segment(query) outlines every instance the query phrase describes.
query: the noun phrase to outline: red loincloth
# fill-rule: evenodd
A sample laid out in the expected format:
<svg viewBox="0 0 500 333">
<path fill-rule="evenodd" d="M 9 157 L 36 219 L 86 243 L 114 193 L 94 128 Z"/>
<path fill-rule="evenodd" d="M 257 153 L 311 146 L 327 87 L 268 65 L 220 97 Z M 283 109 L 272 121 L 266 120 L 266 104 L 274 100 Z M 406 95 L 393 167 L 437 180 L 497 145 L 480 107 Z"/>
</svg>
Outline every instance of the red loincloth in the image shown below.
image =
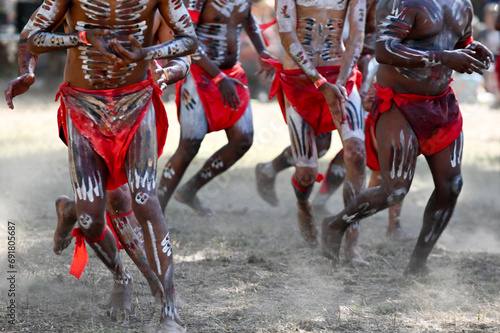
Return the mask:
<svg viewBox="0 0 500 333">
<path fill-rule="evenodd" d="M 200 66 L 193 64 L 190 71 L 197 88 L 197 92 L 204 108 L 208 123 L 208 132 L 213 132 L 229 128 L 235 124 L 241 117 L 247 108 L 250 98 L 250 91 L 238 85 L 235 85 L 239 99 L 241 103 L 238 110 L 233 110 L 228 106 L 224 105 L 221 94 L 217 86 L 212 79 Z M 227 76 L 237 80 L 247 86 L 247 77 L 240 63 L 229 69 L 222 70 Z M 180 111 L 181 95 L 181 89 L 185 79 L 176 83 L 176 101 L 178 116 Z"/>
<path fill-rule="evenodd" d="M 448 146 L 458 138 L 462 130 L 463 121 L 456 97 L 453 89 L 449 86 L 446 92 L 438 96 L 427 96 L 411 94 L 397 94 L 389 87 L 384 89 L 377 84 L 377 97 L 372 111 L 375 125 L 380 114 L 390 109 L 393 102 L 397 105 L 411 126 L 418 138 L 420 143 L 420 153 L 427 156 L 437 153 Z"/>
<path fill-rule="evenodd" d="M 90 144 L 99 156 L 103 158 L 109 170 L 106 190 L 113 190 L 128 182 L 123 164 L 131 141 L 152 101 L 154 103 L 158 149 L 158 157 L 162 152 L 166 139 L 168 127 L 168 121 L 165 109 L 161 98 L 162 92 L 150 75 L 148 79 L 129 86 L 114 89 L 98 90 L 90 90 L 71 87 L 66 83 L 61 86 L 56 98 L 61 97 L 61 104 L 57 114 L 61 140 L 67 145 L 67 114 L 71 117 L 72 122 L 81 134 Z"/>
<path fill-rule="evenodd" d="M 373 171 L 380 171 L 380 167 L 378 159 L 378 155 L 377 144 L 375 134 L 375 130 L 372 117 L 372 113 L 369 113 L 365 121 L 365 139 L 366 161 L 366 165 Z"/>
<path fill-rule="evenodd" d="M 269 98 L 277 97 L 286 123 L 286 113 L 284 99 L 284 95 L 295 109 L 302 117 L 314 129 L 315 135 L 336 130 L 330 110 L 322 94 L 314 85 L 301 69 L 284 70 L 281 63 L 272 59 L 262 59 L 276 67 L 276 74 L 271 87 Z M 340 66 L 317 67 L 318 72 L 326 78 L 331 83 L 335 83 L 337 79 L 340 68 Z M 360 88 L 362 75 L 355 66 L 345 86 L 348 96 L 352 91 L 354 85 Z"/>
</svg>

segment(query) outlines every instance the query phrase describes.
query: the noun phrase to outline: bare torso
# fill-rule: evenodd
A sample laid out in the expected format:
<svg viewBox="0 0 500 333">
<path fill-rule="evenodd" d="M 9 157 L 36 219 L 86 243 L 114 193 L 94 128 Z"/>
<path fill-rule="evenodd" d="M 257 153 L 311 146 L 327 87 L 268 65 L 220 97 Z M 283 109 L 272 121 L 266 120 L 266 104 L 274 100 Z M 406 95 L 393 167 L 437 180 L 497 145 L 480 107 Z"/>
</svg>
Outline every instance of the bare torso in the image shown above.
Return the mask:
<svg viewBox="0 0 500 333">
<path fill-rule="evenodd" d="M 134 0 L 126 2 L 120 1 L 76 0 L 71 7 L 67 17 L 69 32 L 82 29 L 99 28 L 112 30 L 111 38 L 115 38 L 126 48 L 131 47 L 127 36 L 132 35 L 144 46 L 152 46 L 152 37 L 154 18 L 154 13 L 156 9 L 156 1 Z M 132 84 L 144 79 L 150 61 L 143 60 L 136 63 L 124 64 L 112 64 L 106 63 L 104 57 L 92 47 L 80 46 L 76 48 L 68 49 L 68 59 L 65 74 L 65 81 L 78 87 L 92 89 L 105 89 Z"/>
<path fill-rule="evenodd" d="M 377 11 L 377 48 L 384 48 L 387 52 L 387 58 L 392 54 L 399 58 L 392 66 L 386 62 L 380 64 L 377 75 L 377 82 L 384 87 L 391 87 L 395 92 L 425 95 L 439 95 L 447 89 L 453 71 L 444 65 L 428 64 L 424 67 L 416 67 L 412 62 L 421 60 L 425 57 L 419 51 L 432 51 L 453 50 L 458 42 L 468 34 L 473 13 L 471 3 L 467 0 L 420 0 L 418 1 L 400 1 L 383 1 Z M 393 2 L 399 2 L 399 6 L 394 6 Z M 407 60 L 406 66 L 400 62 Z"/>
<path fill-rule="evenodd" d="M 311 62 L 315 67 L 326 66 L 340 66 L 342 57 L 344 50 L 344 46 L 342 41 L 343 29 L 346 19 L 346 15 L 349 1 L 313 0 L 296 0 L 297 26 L 296 33 Z M 299 67 L 289 54 L 285 53 L 283 63 L 285 69 L 294 69 Z M 278 8 L 286 17 L 286 12 L 289 8 Z"/>
<path fill-rule="evenodd" d="M 204 5 L 199 21 L 196 28 L 196 32 L 199 44 L 203 47 L 209 59 L 221 69 L 227 68 L 231 68 L 238 62 L 240 53 L 241 41 L 240 43 L 241 32 L 244 27 L 244 23 L 250 13 L 250 0 L 207 0 Z"/>
</svg>

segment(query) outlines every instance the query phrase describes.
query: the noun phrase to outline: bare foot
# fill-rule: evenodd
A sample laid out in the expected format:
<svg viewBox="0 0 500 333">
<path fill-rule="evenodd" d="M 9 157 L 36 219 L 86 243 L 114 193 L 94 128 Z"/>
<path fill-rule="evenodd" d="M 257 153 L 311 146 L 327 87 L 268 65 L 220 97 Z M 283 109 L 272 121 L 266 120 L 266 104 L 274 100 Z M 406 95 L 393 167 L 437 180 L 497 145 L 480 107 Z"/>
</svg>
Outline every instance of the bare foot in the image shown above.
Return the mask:
<svg viewBox="0 0 500 333">
<path fill-rule="evenodd" d="M 349 225 L 347 229 L 345 242 L 344 246 L 344 250 L 345 258 L 346 262 L 354 266 L 363 267 L 371 266 L 367 261 L 366 262 L 359 252 L 358 245 L 358 240 L 360 228 L 358 222 L 354 222 Z"/>
<path fill-rule="evenodd" d="M 123 318 L 123 323 L 128 323 L 129 319 L 129 315 L 131 310 L 131 300 L 133 292 L 133 281 L 132 277 L 128 271 L 125 271 L 123 278 L 119 279 L 115 279 L 112 291 L 108 301 L 107 308 L 107 313 L 112 320 L 117 320 L 122 321 Z"/>
<path fill-rule="evenodd" d="M 342 239 L 344 235 L 346 228 L 339 222 L 335 220 L 335 217 L 328 217 L 323 220 L 322 224 L 321 241 L 321 248 L 323 255 L 331 260 L 333 265 L 337 265 L 339 262 L 339 255 Z"/>
<path fill-rule="evenodd" d="M 404 274 L 406 276 L 412 275 L 417 276 L 426 276 L 430 274 L 430 270 L 427 264 L 425 263 L 421 264 L 417 264 L 413 263 L 410 261 L 409 265 L 406 268 Z"/>
<path fill-rule="evenodd" d="M 298 211 L 298 217 L 299 227 L 302 237 L 305 239 L 309 246 L 313 247 L 317 246 L 317 239 L 318 229 L 317 229 L 314 217 L 312 213 L 312 205 L 310 200 L 304 202 L 297 201 Z"/>
<path fill-rule="evenodd" d="M 215 216 L 215 214 L 210 208 L 203 206 L 199 199 L 196 195 L 190 195 L 188 190 L 185 189 L 185 187 L 181 187 L 180 189 L 175 192 L 174 196 L 177 201 L 186 205 L 193 209 L 197 214 L 201 216 L 210 217 Z"/>
<path fill-rule="evenodd" d="M 71 211 L 75 204 L 75 203 L 66 196 L 61 196 L 56 199 L 55 205 L 57 216 L 57 224 L 56 229 L 54 233 L 54 241 L 53 252 L 58 255 L 60 255 L 64 249 L 68 247 L 71 243 L 72 239 L 71 233 L 76 222 L 76 218 L 72 216 Z"/>
<path fill-rule="evenodd" d="M 263 163 L 258 163 L 255 169 L 255 172 L 257 184 L 257 189 L 258 193 L 261 198 L 272 206 L 278 206 L 279 201 L 276 195 L 275 188 L 275 181 L 276 177 L 270 177 L 265 174 L 262 170 L 265 164 Z"/>
<path fill-rule="evenodd" d="M 353 247 L 349 248 L 344 248 L 346 260 L 347 263 L 349 263 L 354 266 L 359 267 L 369 267 L 370 265 L 361 255 L 358 250 L 357 247 Z"/>
<path fill-rule="evenodd" d="M 176 311 L 173 318 L 170 316 L 163 316 L 160 322 L 160 329 L 156 332 L 159 333 L 182 333 L 186 332 L 186 329 L 182 327 L 182 322 L 180 318 L 177 313 Z"/>
<path fill-rule="evenodd" d="M 407 232 L 403 229 L 400 227 L 392 230 L 388 229 L 386 233 L 386 237 L 393 241 L 402 242 L 410 241 L 416 239 L 417 237 Z"/>
</svg>

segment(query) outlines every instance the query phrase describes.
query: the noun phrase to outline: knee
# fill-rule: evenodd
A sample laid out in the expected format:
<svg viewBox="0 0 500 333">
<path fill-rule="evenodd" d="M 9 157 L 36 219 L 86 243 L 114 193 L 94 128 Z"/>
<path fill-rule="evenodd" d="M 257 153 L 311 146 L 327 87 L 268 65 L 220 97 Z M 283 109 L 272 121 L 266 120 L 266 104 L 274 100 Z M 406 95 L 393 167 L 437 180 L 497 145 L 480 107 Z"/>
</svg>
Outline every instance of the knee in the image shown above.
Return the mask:
<svg viewBox="0 0 500 333">
<path fill-rule="evenodd" d="M 129 194 L 128 195 L 129 190 L 128 187 L 123 187 L 107 192 L 108 211 L 114 215 L 121 215 L 130 212 L 132 208 L 131 206 Z"/>
<path fill-rule="evenodd" d="M 462 175 L 456 175 L 452 180 L 450 184 L 450 197 L 452 197 L 454 199 L 458 198 L 459 195 L 461 191 L 463 184 L 463 180 Z"/>
<path fill-rule="evenodd" d="M 183 156 L 189 159 L 191 159 L 195 157 L 199 150 L 201 145 L 202 140 L 198 139 L 183 139 L 179 145 L 178 151 L 179 150 L 182 152 Z"/>
<path fill-rule="evenodd" d="M 236 144 L 237 153 L 242 156 L 248 152 L 248 151 L 251 147 L 253 143 L 253 132 L 251 133 L 245 133 L 240 136 L 237 140 L 237 146 Z"/>
<path fill-rule="evenodd" d="M 391 191 L 384 191 L 385 193 L 389 193 L 388 197 L 387 198 L 387 202 L 389 206 L 392 206 L 396 204 L 400 204 L 404 199 L 406 195 L 408 192 L 408 188 L 402 187 L 400 188 L 396 188 Z"/>
<path fill-rule="evenodd" d="M 314 184 L 316 180 L 317 176 L 318 173 L 316 168 L 297 168 L 296 171 L 295 176 L 295 180 L 299 186 L 304 187 L 302 188 L 307 188 Z"/>
<path fill-rule="evenodd" d="M 366 156 L 365 145 L 363 141 L 359 139 L 349 139 L 344 142 L 344 151 L 343 155 L 344 159 L 346 165 L 353 167 L 357 169 L 364 169 L 366 162 Z"/>
<path fill-rule="evenodd" d="M 331 144 L 331 133 L 327 133 L 327 135 L 323 135 L 321 134 L 316 137 L 316 145 L 318 153 L 319 158 L 325 155 L 329 149 Z"/>
<path fill-rule="evenodd" d="M 104 228 L 106 223 L 105 224 L 104 214 L 100 214 L 93 212 L 82 210 L 79 214 L 77 218 L 78 224 L 81 229 L 84 236 L 91 239 L 96 238 L 100 236 Z"/>
</svg>

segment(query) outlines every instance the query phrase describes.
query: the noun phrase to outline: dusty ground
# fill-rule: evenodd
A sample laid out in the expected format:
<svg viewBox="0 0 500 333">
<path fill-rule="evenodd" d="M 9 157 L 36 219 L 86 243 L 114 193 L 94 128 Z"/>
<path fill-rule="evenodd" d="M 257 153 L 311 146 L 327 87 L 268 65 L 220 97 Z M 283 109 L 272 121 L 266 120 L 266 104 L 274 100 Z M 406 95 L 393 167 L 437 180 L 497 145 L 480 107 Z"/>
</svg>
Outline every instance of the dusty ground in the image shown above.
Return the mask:
<svg viewBox="0 0 500 333">
<path fill-rule="evenodd" d="M 463 164 L 464 186 L 452 221 L 430 256 L 431 275 L 425 278 L 405 277 L 403 272 L 415 243 L 391 243 L 386 240 L 387 212 L 382 212 L 363 222 L 360 242 L 363 255 L 372 265 L 366 270 L 345 265 L 334 269 L 317 249 L 310 249 L 304 244 L 297 229 L 296 208 L 289 182 L 291 170 L 282 173 L 277 180 L 277 189 L 281 200 L 279 208 L 271 208 L 256 195 L 254 165 L 276 156 L 287 144 L 287 133 L 276 104 L 261 104 L 254 101 L 255 142 L 250 152 L 231 171 L 203 189 L 202 198 L 218 215 L 204 220 L 174 201 L 166 210 L 174 244 L 176 287 L 183 319 L 190 332 L 500 332 L 500 131 L 500 111 L 489 109 L 485 104 L 463 105 L 466 143 Z M 60 194 L 71 195 L 65 149 L 56 134 L 54 91 L 44 95 L 33 92 L 16 100 L 16 111 L 10 111 L 0 102 L 0 305 L 0 332 L 145 332 L 159 316 L 159 308 L 153 304 L 144 279 L 124 253 L 122 258 L 136 280 L 130 324 L 110 322 L 103 310 L 112 284 L 111 276 L 93 254 L 80 281 L 68 274 L 74 244 L 59 257 L 52 253 L 52 237 L 56 219 L 53 200 Z M 432 189 L 432 182 L 424 159 L 420 159 L 414 184 L 404 204 L 402 218 L 405 228 L 415 234 L 419 232 L 423 210 Z M 15 288 L 16 320 L 14 326 L 8 323 L 6 307 L 11 300 L 8 281 L 7 241 L 8 221 L 15 223 Z M 224 134 L 216 133 L 208 136 L 197 159 L 188 171 L 191 175 L 211 153 L 224 142 Z M 161 166 L 177 146 L 178 128 L 173 110 L 169 104 L 171 127 L 166 150 L 160 161 Z M 321 163 L 322 171 L 340 148 L 338 140 Z M 338 211 L 342 205 L 339 192 L 330 201 L 330 211 Z"/>
</svg>

